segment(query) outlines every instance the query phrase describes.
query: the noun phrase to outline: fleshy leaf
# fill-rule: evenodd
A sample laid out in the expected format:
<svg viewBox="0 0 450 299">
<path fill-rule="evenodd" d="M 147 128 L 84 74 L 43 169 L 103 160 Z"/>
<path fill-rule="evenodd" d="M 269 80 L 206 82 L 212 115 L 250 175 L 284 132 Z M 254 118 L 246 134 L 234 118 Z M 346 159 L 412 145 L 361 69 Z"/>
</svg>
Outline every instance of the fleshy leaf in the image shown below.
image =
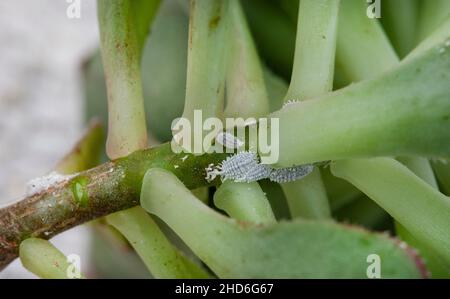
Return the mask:
<svg viewBox="0 0 450 299">
<path fill-rule="evenodd" d="M 195 198 L 187 188 L 171 173 L 161 169 L 151 169 L 145 174 L 141 195 L 141 204 L 147 211 L 156 215 L 166 222 L 207 265 L 221 278 L 287 278 L 291 277 L 314 278 L 365 278 L 369 266 L 367 259 L 370 254 L 377 254 L 381 259 L 381 278 L 416 278 L 422 275 L 415 258 L 384 235 L 372 234 L 363 230 L 339 225 L 333 222 L 307 221 L 298 220 L 291 222 L 284 222 L 274 225 L 260 226 L 227 218 L 214 211 Z"/>
<path fill-rule="evenodd" d="M 173 246 L 160 229 L 154 220 L 140 207 L 135 207 L 128 210 L 112 214 L 106 217 L 108 223 L 112 225 L 124 235 L 142 259 L 155 278 L 207 278 L 210 276 L 201 267 L 195 264 L 183 255 Z"/>
<path fill-rule="evenodd" d="M 39 277 L 46 279 L 59 279 L 76 278 L 76 276 L 83 277 L 79 273 L 79 269 L 73 268 L 77 265 L 69 263 L 69 262 L 65 255 L 52 245 L 49 241 L 36 238 L 29 238 L 21 243 L 20 248 L 20 260 L 25 268 Z M 73 275 L 75 277 L 69 277 Z"/>
</svg>

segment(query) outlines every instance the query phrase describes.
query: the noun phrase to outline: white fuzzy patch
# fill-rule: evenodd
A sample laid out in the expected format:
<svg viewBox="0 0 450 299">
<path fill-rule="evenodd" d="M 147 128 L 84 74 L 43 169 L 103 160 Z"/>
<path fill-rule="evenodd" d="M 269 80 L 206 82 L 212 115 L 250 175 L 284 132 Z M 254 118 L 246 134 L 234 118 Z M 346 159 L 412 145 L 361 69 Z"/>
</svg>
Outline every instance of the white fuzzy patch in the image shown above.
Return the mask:
<svg viewBox="0 0 450 299">
<path fill-rule="evenodd" d="M 225 147 L 231 149 L 238 149 L 242 147 L 245 143 L 230 133 L 226 132 L 225 133 L 221 132 L 215 137 L 216 142 Z"/>
<path fill-rule="evenodd" d="M 29 181 L 26 186 L 27 188 L 26 195 L 29 196 L 42 192 L 57 184 L 68 180 L 75 176 L 73 175 L 63 175 L 53 171 L 47 175 L 42 177 L 35 178 Z"/>
</svg>

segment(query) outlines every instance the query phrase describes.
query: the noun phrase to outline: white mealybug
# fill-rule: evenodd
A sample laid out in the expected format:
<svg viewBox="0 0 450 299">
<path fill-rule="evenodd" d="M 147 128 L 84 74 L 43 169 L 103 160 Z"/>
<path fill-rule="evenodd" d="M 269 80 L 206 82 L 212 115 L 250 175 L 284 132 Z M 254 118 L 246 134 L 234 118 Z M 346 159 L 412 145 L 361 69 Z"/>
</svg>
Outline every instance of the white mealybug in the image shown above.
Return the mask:
<svg viewBox="0 0 450 299">
<path fill-rule="evenodd" d="M 216 142 L 223 146 L 225 146 L 227 148 L 233 149 L 237 149 L 241 148 L 244 144 L 245 143 L 230 133 L 228 132 L 222 133 L 224 132 L 220 132 L 215 138 Z"/>
<path fill-rule="evenodd" d="M 253 152 L 241 152 L 229 157 L 216 167 L 209 165 L 206 170 L 207 174 L 206 179 L 210 181 L 214 179 L 218 175 L 220 175 L 222 181 L 228 180 L 232 180 L 236 182 L 251 182 L 259 180 L 265 178 L 267 178 L 270 173 L 270 169 L 268 166 L 260 164 L 259 163 L 257 154 Z"/>
<path fill-rule="evenodd" d="M 258 155 L 253 152 L 241 152 L 229 157 L 217 166 L 210 164 L 206 169 L 206 178 L 209 182 L 213 180 L 218 176 L 220 176 L 222 181 L 231 180 L 238 182 L 252 182 L 267 178 L 274 182 L 283 183 L 290 182 L 304 177 L 313 171 L 313 165 L 305 165 L 276 169 L 264 164 L 259 163 Z"/>
<path fill-rule="evenodd" d="M 272 170 L 269 177 L 270 180 L 279 183 L 285 183 L 293 181 L 300 179 L 304 177 L 313 171 L 314 166 L 312 165 L 298 165 L 300 166 L 286 167 L 288 168 L 272 169 Z"/>
</svg>

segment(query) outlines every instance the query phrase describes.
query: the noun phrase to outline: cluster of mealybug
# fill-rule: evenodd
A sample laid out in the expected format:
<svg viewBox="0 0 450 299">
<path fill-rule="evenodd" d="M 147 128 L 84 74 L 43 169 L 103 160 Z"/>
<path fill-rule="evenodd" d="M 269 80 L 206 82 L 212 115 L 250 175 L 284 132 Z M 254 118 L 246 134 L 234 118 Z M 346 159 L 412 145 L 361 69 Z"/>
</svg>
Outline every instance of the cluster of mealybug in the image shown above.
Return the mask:
<svg viewBox="0 0 450 299">
<path fill-rule="evenodd" d="M 276 169 L 264 164 L 260 164 L 257 154 L 253 152 L 241 152 L 229 157 L 216 167 L 210 165 L 206 170 L 207 174 L 206 178 L 209 182 L 214 179 L 219 175 L 223 181 L 228 180 L 232 180 L 236 182 L 252 182 L 267 178 L 268 178 L 272 181 L 280 183 L 284 183 L 300 179 L 309 174 L 313 169 L 313 165 L 305 165 Z"/>
</svg>

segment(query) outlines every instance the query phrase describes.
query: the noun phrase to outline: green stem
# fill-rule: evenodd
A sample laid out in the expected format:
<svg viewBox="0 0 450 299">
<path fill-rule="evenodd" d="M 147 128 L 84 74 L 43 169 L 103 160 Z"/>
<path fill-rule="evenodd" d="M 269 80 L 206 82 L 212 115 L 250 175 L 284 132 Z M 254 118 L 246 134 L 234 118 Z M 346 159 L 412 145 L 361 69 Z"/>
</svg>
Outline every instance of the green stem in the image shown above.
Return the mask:
<svg viewBox="0 0 450 299">
<path fill-rule="evenodd" d="M 150 23 L 156 13 L 160 0 L 143 1 L 119 0 L 110 1 L 98 0 L 98 14 L 101 42 L 101 49 L 108 93 L 108 123 L 107 154 L 112 159 L 125 156 L 136 150 L 147 146 L 147 135 L 140 67 L 142 49 Z"/>
<path fill-rule="evenodd" d="M 188 188 L 193 189 L 212 184 L 205 180 L 206 173 L 205 168 L 212 163 L 217 164 L 226 158 L 225 154 L 214 154 L 198 156 L 187 154 L 173 154 L 169 143 L 147 150 L 138 151 L 128 156 L 80 173 L 52 186 L 44 191 L 30 195 L 15 203 L 0 209 L 0 270 L 17 257 L 20 242 L 30 237 L 48 239 L 68 229 L 91 220 L 138 205 L 143 175 L 149 169 L 155 167 L 163 168 L 172 172 L 182 180 Z"/>
<path fill-rule="evenodd" d="M 229 2 L 216 0 L 191 0 L 190 22 L 189 27 L 187 73 L 186 94 L 183 118 L 189 120 L 190 124 L 194 127 L 197 122 L 195 114 L 196 110 L 201 110 L 203 119 L 222 116 L 226 69 L 226 50 L 224 44 L 227 38 L 229 23 L 228 17 Z M 194 136 L 195 130 L 192 135 L 194 142 L 193 148 L 195 152 L 203 152 L 203 140 L 202 136 Z M 192 153 L 192 149 L 182 144 L 182 136 L 174 132 L 174 141 L 180 145 L 187 151 Z M 173 129 L 178 130 L 184 124 L 179 121 Z"/>
<path fill-rule="evenodd" d="M 106 217 L 107 222 L 123 234 L 130 243 L 155 278 L 208 278 L 209 276 L 204 270 L 180 253 L 170 242 L 151 217 L 140 207 L 135 207 L 128 210 L 112 214 Z"/>
<path fill-rule="evenodd" d="M 333 86 L 334 64 L 339 4 L 341 1 L 329 0 L 302 0 L 299 7 L 297 33 L 293 70 L 290 85 L 284 101 L 291 99 L 305 100 L 330 92 Z M 313 172 L 303 179 L 281 185 L 288 201 L 292 217 L 317 218 L 327 218 L 331 215 L 326 190 L 319 171 L 316 167 Z"/>
<path fill-rule="evenodd" d="M 355 229 L 336 224 L 331 221 L 307 221 L 298 219 L 294 221 L 277 223 L 272 225 L 257 225 L 228 218 L 216 212 L 196 199 L 186 187 L 170 172 L 160 169 L 152 169 L 146 173 L 142 189 L 141 204 L 144 209 L 160 218 L 172 228 L 195 253 L 219 278 L 331 278 L 335 277 L 362 278 L 366 277 L 368 254 L 376 252 L 383 262 L 382 278 L 397 277 L 418 277 L 420 273 L 415 255 L 410 255 L 385 236 L 370 233 L 360 229 Z"/>
<path fill-rule="evenodd" d="M 333 80 L 335 55 L 339 5 L 340 1 L 332 0 L 302 0 L 300 3 L 298 20 L 296 41 L 293 68 L 290 85 L 284 101 L 293 99 L 304 100 L 316 97 L 329 92 L 332 88 Z"/>
<path fill-rule="evenodd" d="M 286 197 L 291 216 L 294 218 L 300 217 L 310 219 L 323 219 L 330 218 L 331 214 L 326 190 L 322 180 L 320 170 L 316 167 L 311 174 L 300 180 L 281 184 L 282 189 Z"/>
<path fill-rule="evenodd" d="M 415 57 L 406 61 L 390 72 L 371 80 L 358 83 L 315 100 L 292 104 L 270 115 L 279 118 L 280 141 L 278 166 L 287 167 L 293 164 L 302 164 L 320 161 L 350 158 L 382 156 L 407 156 L 446 157 L 450 156 L 450 103 L 448 99 L 450 92 L 450 75 L 448 71 L 450 67 L 450 51 L 440 51 L 441 46 L 445 48 L 446 41 L 444 39 L 434 47 Z"/>
<path fill-rule="evenodd" d="M 419 177 L 421 178 L 431 186 L 436 188 L 437 184 L 430 164 L 428 160 L 420 157 L 401 157 L 400 160 L 402 162 Z M 410 60 L 421 55 L 443 41 L 447 39 L 449 33 L 448 29 L 449 27 L 444 25 L 418 47 L 405 60 Z M 388 24 L 394 27 L 390 29 L 400 31 L 398 14 L 408 17 L 412 23 L 414 16 L 414 11 L 403 9 L 401 12 L 395 11 L 395 17 L 391 16 L 394 20 L 390 20 L 389 14 L 386 19 Z M 412 244 L 418 247 L 426 260 L 434 260 L 433 254 L 422 244 L 413 240 Z M 380 50 L 384 49 L 384 55 L 391 58 L 390 49 L 383 38 L 379 38 L 378 43 L 380 45 L 386 45 Z M 406 241 L 412 241 L 411 234 L 406 232 L 406 228 L 397 232 L 402 239 Z M 392 1 L 391 6 L 387 8 L 392 10 L 391 14 L 393 14 L 395 8 L 392 6 L 406 4 L 401 1 L 396 1 L 394 5 Z M 384 67 L 375 68 L 374 66 L 373 71 L 380 74 L 386 71 Z M 431 265 L 430 270 L 434 273 L 441 271 L 432 265 Z M 409 38 L 411 42 L 411 37 L 404 33 L 401 40 L 404 41 L 403 38 Z M 413 10 L 414 3 L 409 2 L 407 6 Z M 394 59 L 390 59 L 393 68 L 396 64 Z M 412 32 L 411 28 L 403 27 L 405 31 Z M 343 61 L 344 64 L 350 63 L 350 61 Z M 372 36 L 372 37 L 376 43 L 376 36 Z M 401 23 L 402 25 L 405 23 L 403 19 Z M 374 22 L 371 26 L 377 26 Z M 379 53 L 383 56 L 383 51 Z M 402 44 L 405 45 L 406 42 Z"/>
<path fill-rule="evenodd" d="M 24 267 L 41 278 L 69 278 L 67 272 L 69 266 L 72 270 L 76 271 L 75 267 L 68 264 L 67 259 L 59 250 L 46 240 L 34 238 L 29 238 L 22 242 L 19 249 L 19 255 Z M 56 165 L 56 171 L 66 174 L 71 174 L 91 168 L 98 164 L 100 153 L 102 146 L 101 142 L 103 138 L 103 129 L 98 121 L 92 122 L 84 135 L 71 151 Z"/>
<path fill-rule="evenodd" d="M 227 104 L 224 113 L 224 117 L 230 117 L 234 118 L 241 117 L 245 119 L 252 117 L 257 119 L 260 117 L 266 116 L 269 112 L 269 102 L 264 80 L 261 64 L 243 13 L 239 0 L 230 0 L 229 3 L 230 26 L 231 24 L 230 36 L 231 44 L 230 53 L 228 57 L 228 63 L 226 89 Z"/>
<path fill-rule="evenodd" d="M 219 208 L 223 210 L 234 219 L 260 224 L 270 224 L 276 222 L 271 206 L 264 193 L 258 183 L 255 182 L 251 183 L 240 183 L 229 181 L 225 181 L 218 189 L 214 195 L 214 204 Z"/>
<path fill-rule="evenodd" d="M 25 268 L 39 277 L 45 279 L 56 279 L 79 278 L 83 278 L 78 269 L 75 268 L 76 265 L 69 263 L 68 258 L 48 241 L 36 238 L 29 238 L 21 243 L 20 248 L 20 260 Z M 74 278 L 70 276 L 74 274 Z"/>
</svg>

